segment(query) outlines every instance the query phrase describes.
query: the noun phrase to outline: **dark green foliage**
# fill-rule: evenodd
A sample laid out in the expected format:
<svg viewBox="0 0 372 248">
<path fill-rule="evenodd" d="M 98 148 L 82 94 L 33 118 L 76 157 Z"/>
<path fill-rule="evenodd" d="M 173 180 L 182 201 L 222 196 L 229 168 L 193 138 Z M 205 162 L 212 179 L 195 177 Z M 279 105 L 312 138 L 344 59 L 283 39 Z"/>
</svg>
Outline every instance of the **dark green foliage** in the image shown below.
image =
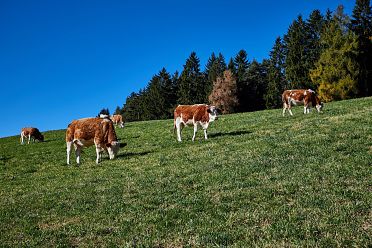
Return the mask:
<svg viewBox="0 0 372 248">
<path fill-rule="evenodd" d="M 101 115 L 110 115 L 109 109 L 108 108 L 105 108 L 101 109 L 102 110 L 98 113 L 97 117 L 99 117 Z"/>
<path fill-rule="evenodd" d="M 310 15 L 308 20 L 307 21 L 307 28 L 308 36 L 307 45 L 306 52 L 307 50 L 306 56 L 308 71 L 314 68 L 315 67 L 315 63 L 319 60 L 319 57 L 322 51 L 322 47 L 320 42 L 320 38 L 322 30 L 324 29 L 325 20 L 321 14 L 319 10 L 314 10 Z M 310 85 L 312 89 L 314 89 L 314 85 Z"/>
<path fill-rule="evenodd" d="M 114 114 L 118 115 L 122 115 L 123 114 L 122 109 L 122 107 L 121 109 L 118 105 L 115 110 Z"/>
<path fill-rule="evenodd" d="M 291 24 L 286 35 L 284 37 L 286 51 L 285 68 L 286 73 L 286 77 L 290 84 L 290 88 L 294 89 L 299 88 L 312 88 L 312 84 L 308 75 L 309 69 L 308 58 L 308 49 L 309 35 L 308 28 L 301 15 L 299 15 L 297 19 Z"/>
<path fill-rule="evenodd" d="M 225 60 L 222 54 L 220 52 L 217 58 L 213 52 L 211 56 L 208 60 L 205 71 L 205 78 L 207 79 L 206 86 L 206 90 L 205 94 L 208 96 L 210 95 L 213 87 L 213 82 L 215 82 L 217 78 L 218 77 L 222 77 L 224 72 L 227 68 Z"/>
<path fill-rule="evenodd" d="M 207 103 L 207 97 L 206 93 L 208 85 L 206 80 L 204 74 L 201 73 L 200 68 L 200 61 L 195 52 L 192 52 L 189 58 L 187 59 L 180 77 L 179 79 L 177 97 L 178 95 L 178 104 L 186 104 Z"/>
<path fill-rule="evenodd" d="M 270 52 L 270 56 L 268 68 L 268 72 L 267 81 L 268 81 L 267 90 L 265 96 L 264 96 L 266 108 L 279 108 L 282 104 L 281 96 L 284 90 L 288 88 L 287 82 L 285 78 L 284 71 L 284 61 L 285 57 L 283 43 L 282 45 L 282 40 L 279 36 L 275 42 L 274 46 Z"/>
<path fill-rule="evenodd" d="M 357 81 L 359 70 L 359 66 L 357 62 L 358 52 L 358 44 L 356 35 L 346 28 L 349 22 L 348 16 L 343 13 L 343 7 L 339 6 L 331 21 L 322 32 L 321 41 L 324 46 L 324 49 L 316 65 L 315 69 L 311 70 L 311 77 L 314 83 L 318 85 L 318 91 L 320 98 L 324 101 L 328 101 L 346 99 L 356 96 L 358 92 Z"/>
<path fill-rule="evenodd" d="M 248 60 L 248 58 L 247 54 L 245 50 L 240 50 L 234 59 L 234 68 L 232 71 L 237 81 L 238 99 L 239 104 L 238 109 L 237 107 L 238 112 L 242 112 L 247 111 L 249 103 L 249 99 L 247 97 L 248 93 L 247 91 L 248 87 L 247 76 L 247 71 L 250 64 Z"/>
<path fill-rule="evenodd" d="M 255 60 L 250 64 L 246 74 L 246 81 L 243 87 L 243 98 L 241 98 L 240 106 L 244 112 L 249 111 L 254 111 L 264 109 L 265 107 L 264 94 L 265 96 L 266 92 L 268 81 L 267 74 L 268 76 L 268 70 L 269 64 L 267 60 L 264 60 L 261 64 Z"/>
<path fill-rule="evenodd" d="M 372 13 L 371 9 L 370 0 L 357 0 L 354 8 L 352 17 L 350 25 L 350 29 L 357 35 L 358 42 L 358 46 L 359 54 L 357 59 L 361 71 L 358 78 L 358 87 L 360 96 L 368 96 L 372 95 Z"/>
</svg>

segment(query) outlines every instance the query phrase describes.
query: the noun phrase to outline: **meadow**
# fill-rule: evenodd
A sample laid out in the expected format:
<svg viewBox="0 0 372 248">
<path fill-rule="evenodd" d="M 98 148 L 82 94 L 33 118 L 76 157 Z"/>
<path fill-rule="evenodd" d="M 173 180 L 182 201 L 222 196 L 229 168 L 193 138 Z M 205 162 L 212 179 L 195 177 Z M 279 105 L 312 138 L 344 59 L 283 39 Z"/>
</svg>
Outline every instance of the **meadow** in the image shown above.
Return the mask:
<svg viewBox="0 0 372 248">
<path fill-rule="evenodd" d="M 95 165 L 95 151 L 93 147 L 83 150 L 81 166 L 77 166 L 72 154 L 73 164 L 66 166 L 65 130 L 43 132 L 46 142 L 19 145 L 19 135 L 0 139 L 0 244 L 4 247 L 24 246 L 31 247 L 249 247 L 370 247 L 372 235 L 372 97 L 328 103 L 320 114 L 313 111 L 308 115 L 302 115 L 302 107 L 294 108 L 294 117 L 282 117 L 280 109 L 227 115 L 223 115 L 208 128 L 209 139 L 204 141 L 202 129 L 198 132 L 195 143 L 191 141 L 193 128 L 185 128 L 183 132 L 183 142 L 178 143 L 173 133 L 173 120 L 165 120 L 127 123 L 124 129 L 116 129 L 118 137 L 128 145 L 120 151 L 117 159 L 110 161 L 106 155 L 100 164 Z"/>
</svg>

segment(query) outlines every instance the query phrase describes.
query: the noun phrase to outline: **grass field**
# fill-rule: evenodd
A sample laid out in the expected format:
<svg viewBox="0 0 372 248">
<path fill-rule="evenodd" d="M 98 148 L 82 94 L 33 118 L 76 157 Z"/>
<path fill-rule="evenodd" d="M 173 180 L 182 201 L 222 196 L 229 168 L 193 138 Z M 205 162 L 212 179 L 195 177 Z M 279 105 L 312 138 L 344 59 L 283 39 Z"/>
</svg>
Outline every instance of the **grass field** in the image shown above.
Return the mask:
<svg viewBox="0 0 372 248">
<path fill-rule="evenodd" d="M 192 128 L 183 129 L 183 143 L 177 143 L 173 131 L 173 120 L 127 123 L 125 129 L 117 129 L 118 137 L 128 144 L 119 154 L 118 159 L 109 161 L 106 155 L 101 164 L 95 165 L 95 148 L 85 149 L 82 155 L 82 166 L 66 165 L 66 146 L 64 140 L 64 130 L 44 132 L 46 142 L 20 146 L 18 136 L 0 139 L 0 246 L 55 247 L 78 246 L 145 247 L 371 247 L 372 240 L 372 98 L 327 103 L 323 113 L 312 112 L 308 115 L 302 115 L 302 108 L 295 108 L 293 117 L 281 117 L 281 110 L 274 110 L 221 116 L 219 120 L 210 125 L 208 141 L 203 141 L 203 132 L 199 131 L 195 142 L 191 142 Z"/>
</svg>

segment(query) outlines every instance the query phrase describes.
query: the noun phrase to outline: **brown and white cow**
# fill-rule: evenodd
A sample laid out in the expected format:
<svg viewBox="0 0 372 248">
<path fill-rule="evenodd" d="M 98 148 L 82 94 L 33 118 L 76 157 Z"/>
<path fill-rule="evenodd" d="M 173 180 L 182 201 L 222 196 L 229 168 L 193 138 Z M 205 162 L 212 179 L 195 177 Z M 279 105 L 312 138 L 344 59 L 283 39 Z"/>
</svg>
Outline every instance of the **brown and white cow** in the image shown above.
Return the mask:
<svg viewBox="0 0 372 248">
<path fill-rule="evenodd" d="M 174 130 L 177 131 L 177 140 L 181 143 L 181 132 L 184 126 L 194 126 L 194 133 L 192 139 L 194 142 L 196 134 L 199 124 L 203 128 L 204 132 L 205 139 L 207 139 L 207 130 L 209 123 L 214 121 L 218 119 L 217 112 L 217 108 L 214 106 L 203 104 L 197 104 L 193 105 L 179 105 L 174 111 Z"/>
<path fill-rule="evenodd" d="M 84 119 L 75 120 L 71 122 L 68 126 L 66 133 L 67 155 L 67 164 L 70 164 L 70 156 L 72 145 L 74 145 L 76 153 L 76 160 L 77 164 L 80 164 L 80 159 L 81 149 L 84 147 L 88 147 L 94 145 L 96 146 L 96 152 L 97 156 L 96 161 L 97 165 L 100 161 L 102 156 L 102 151 L 107 151 L 110 159 L 114 159 L 118 152 L 120 145 L 116 135 L 114 126 L 112 121 L 108 118 L 82 118 Z"/>
<path fill-rule="evenodd" d="M 282 95 L 283 109 L 283 116 L 285 115 L 285 111 L 288 109 L 289 112 L 292 117 L 293 114 L 291 110 L 292 105 L 304 105 L 304 114 L 309 113 L 310 113 L 310 105 L 316 108 L 319 113 L 323 109 L 323 104 L 318 97 L 314 91 L 310 89 L 306 90 L 302 89 L 297 89 L 295 90 L 285 90 Z"/>
<path fill-rule="evenodd" d="M 33 139 L 33 142 L 35 142 L 35 140 L 42 141 L 40 142 L 44 141 L 44 137 L 37 128 L 31 127 L 26 127 L 21 129 L 21 136 L 20 140 L 21 144 L 24 144 L 24 138 L 27 138 L 28 136 L 28 144 L 29 144 L 31 139 Z"/>
<path fill-rule="evenodd" d="M 124 124 L 122 115 L 118 115 L 120 114 L 117 115 L 113 115 L 110 117 L 114 124 L 119 126 L 120 128 L 124 128 Z"/>
</svg>

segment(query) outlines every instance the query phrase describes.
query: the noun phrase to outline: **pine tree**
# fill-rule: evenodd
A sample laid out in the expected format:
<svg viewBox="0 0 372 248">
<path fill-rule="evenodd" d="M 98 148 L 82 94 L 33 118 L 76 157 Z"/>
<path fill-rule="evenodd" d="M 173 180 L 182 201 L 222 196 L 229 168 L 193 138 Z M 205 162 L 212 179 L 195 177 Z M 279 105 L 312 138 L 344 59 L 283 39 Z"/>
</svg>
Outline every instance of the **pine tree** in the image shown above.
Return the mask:
<svg viewBox="0 0 372 248">
<path fill-rule="evenodd" d="M 207 78 L 206 93 L 208 97 L 211 93 L 213 86 L 213 82 L 216 81 L 217 77 L 219 77 L 223 76 L 224 71 L 227 69 L 226 66 L 225 60 L 222 54 L 220 52 L 217 58 L 213 52 L 211 56 L 208 60 L 205 71 L 205 78 Z"/>
<path fill-rule="evenodd" d="M 162 118 L 171 118 L 173 114 L 173 110 L 176 104 L 177 97 L 176 93 L 177 85 L 176 86 L 177 81 L 173 80 L 171 76 L 166 70 L 164 67 L 159 73 L 159 77 L 161 88 L 162 96 L 164 99 L 164 107 L 163 111 Z"/>
<path fill-rule="evenodd" d="M 266 93 L 267 83 L 267 74 L 268 64 L 267 60 L 264 60 L 263 63 L 260 63 L 255 60 L 253 60 L 249 67 L 247 71 L 247 79 L 245 84 L 244 91 L 245 98 L 242 105 L 244 107 L 243 111 L 254 111 L 266 108 L 265 107 L 264 94 Z"/>
<path fill-rule="evenodd" d="M 206 89 L 207 84 L 204 75 L 200 71 L 200 61 L 195 52 L 192 52 L 189 58 L 187 59 L 180 77 L 179 81 L 178 94 L 177 92 L 178 100 L 179 104 L 191 104 L 202 103 L 207 101 L 207 96 L 205 95 Z"/>
<path fill-rule="evenodd" d="M 294 89 L 297 88 L 311 88 L 312 84 L 309 77 L 309 68 L 307 56 L 308 40 L 309 40 L 307 26 L 303 20 L 301 14 L 290 26 L 287 33 L 284 37 L 285 44 L 286 50 L 286 55 L 285 64 L 286 76 L 290 84 L 290 88 Z"/>
<path fill-rule="evenodd" d="M 360 73 L 358 79 L 358 87 L 360 96 L 368 96 L 372 95 L 372 13 L 370 4 L 370 0 L 356 0 L 356 4 L 353 10 L 352 20 L 351 21 L 350 28 L 357 36 L 359 48 L 358 62 L 360 69 Z"/>
<path fill-rule="evenodd" d="M 237 88 L 236 81 L 231 71 L 227 70 L 223 74 L 223 76 L 216 77 L 216 81 L 213 82 L 213 89 L 209 97 L 209 102 L 213 105 L 217 106 L 225 114 L 234 112 L 234 110 L 238 103 L 237 94 Z"/>
<path fill-rule="evenodd" d="M 354 97 L 358 93 L 357 80 L 359 72 L 359 66 L 357 62 L 358 50 L 358 44 L 356 35 L 354 33 L 347 29 L 348 17 L 343 12 L 343 7 L 339 6 L 332 20 L 321 34 L 321 42 L 325 49 L 321 54 L 319 60 L 316 64 L 316 68 L 311 71 L 310 75 L 313 82 L 319 86 L 318 91 L 320 98 L 324 101 L 329 101 Z"/>
<path fill-rule="evenodd" d="M 317 62 L 322 51 L 322 48 L 320 44 L 320 36 L 324 26 L 325 22 L 325 21 L 319 10 L 314 10 L 310 15 L 308 20 L 307 21 L 307 33 L 308 31 L 307 38 L 308 36 L 307 45 L 306 62 L 308 68 L 306 69 L 310 70 L 314 68 L 315 67 L 315 63 Z M 311 88 L 315 88 L 312 85 Z"/>
<path fill-rule="evenodd" d="M 234 66 L 235 70 L 234 75 L 237 81 L 238 99 L 239 104 L 238 109 L 239 112 L 242 112 L 247 111 L 249 103 L 250 103 L 248 98 L 247 95 L 247 71 L 250 64 L 248 60 L 246 51 L 244 50 L 240 50 L 234 59 Z"/>
<path fill-rule="evenodd" d="M 121 115 L 122 113 L 122 109 L 118 106 L 117 106 L 114 113 L 116 115 Z"/>
<path fill-rule="evenodd" d="M 233 74 L 234 75 L 236 75 L 236 70 L 233 58 L 230 58 L 230 60 L 228 64 L 227 69 L 231 71 Z"/>
<path fill-rule="evenodd" d="M 283 91 L 288 88 L 287 81 L 286 83 L 284 72 L 284 59 L 285 61 L 284 49 L 281 37 L 277 37 L 274 45 L 270 53 L 269 65 L 268 70 L 268 82 L 267 91 L 264 97 L 265 101 L 266 108 L 276 108 L 280 107 L 282 103 L 281 96 Z"/>
<path fill-rule="evenodd" d="M 102 108 L 98 114 L 97 117 L 100 117 L 100 115 L 105 115 L 109 116 L 110 114 L 109 109 L 107 108 Z"/>
</svg>

